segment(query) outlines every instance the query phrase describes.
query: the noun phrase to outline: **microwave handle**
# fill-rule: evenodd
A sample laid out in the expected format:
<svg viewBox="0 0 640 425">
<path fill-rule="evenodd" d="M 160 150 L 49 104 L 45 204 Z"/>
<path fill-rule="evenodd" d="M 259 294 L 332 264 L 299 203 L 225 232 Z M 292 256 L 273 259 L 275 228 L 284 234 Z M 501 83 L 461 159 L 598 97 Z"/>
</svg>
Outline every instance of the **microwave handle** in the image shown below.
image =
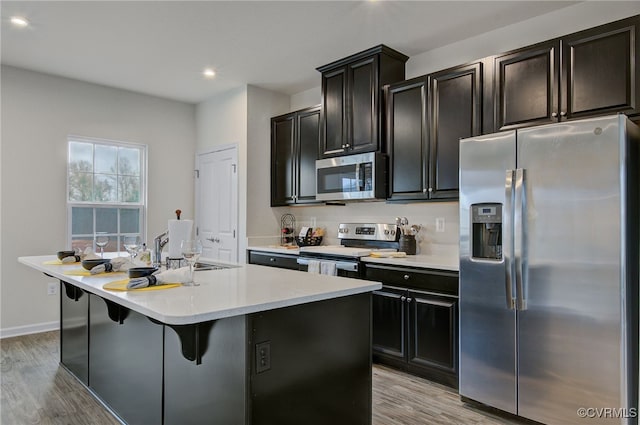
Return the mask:
<svg viewBox="0 0 640 425">
<path fill-rule="evenodd" d="M 366 186 L 365 181 L 365 167 L 363 167 L 360 163 L 356 164 L 356 175 L 358 176 L 359 186 L 359 191 L 364 191 Z"/>
</svg>

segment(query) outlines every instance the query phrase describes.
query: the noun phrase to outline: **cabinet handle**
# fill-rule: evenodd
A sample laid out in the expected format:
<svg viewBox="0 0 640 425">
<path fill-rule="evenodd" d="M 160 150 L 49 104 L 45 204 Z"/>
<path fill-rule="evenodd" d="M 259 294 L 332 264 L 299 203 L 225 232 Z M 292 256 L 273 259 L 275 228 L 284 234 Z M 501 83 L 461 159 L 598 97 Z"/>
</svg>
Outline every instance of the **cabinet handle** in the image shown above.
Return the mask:
<svg viewBox="0 0 640 425">
<path fill-rule="evenodd" d="M 557 118 L 557 113 L 555 112 L 554 112 L 550 115 L 555 118 L 556 116 Z"/>
<path fill-rule="evenodd" d="M 427 193 L 427 189 L 425 187 L 423 190 L 423 193 Z"/>
<path fill-rule="evenodd" d="M 566 117 L 566 112 L 565 111 L 561 111 L 560 115 L 564 117 L 565 115 Z"/>
<path fill-rule="evenodd" d="M 269 262 L 275 262 L 276 260 L 276 259 L 272 257 L 273 258 L 268 259 L 271 261 Z"/>
<path fill-rule="evenodd" d="M 403 276 L 404 280 L 409 280 L 410 276 L 407 274 L 406 274 Z"/>
<path fill-rule="evenodd" d="M 348 144 L 345 144 L 345 147 L 348 148 L 350 147 L 350 144 L 346 143 Z"/>
<path fill-rule="evenodd" d="M 413 299 L 409 297 L 409 298 L 406 299 L 407 304 L 408 303 L 410 303 L 414 300 Z"/>
<path fill-rule="evenodd" d="M 433 188 L 429 187 L 428 190 L 428 192 L 431 192 L 429 193 L 433 192 Z"/>
<path fill-rule="evenodd" d="M 401 302 L 405 302 L 407 298 L 406 296 L 401 296 L 400 298 Z"/>
</svg>

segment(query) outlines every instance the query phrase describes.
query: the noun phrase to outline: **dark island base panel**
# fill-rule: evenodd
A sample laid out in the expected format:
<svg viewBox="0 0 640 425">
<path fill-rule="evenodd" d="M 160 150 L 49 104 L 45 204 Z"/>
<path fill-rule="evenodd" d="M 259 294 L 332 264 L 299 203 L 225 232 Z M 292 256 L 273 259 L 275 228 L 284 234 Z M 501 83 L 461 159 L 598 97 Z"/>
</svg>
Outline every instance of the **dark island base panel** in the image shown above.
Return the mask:
<svg viewBox="0 0 640 425">
<path fill-rule="evenodd" d="M 185 326 L 168 326 L 79 289 L 61 291 L 61 363 L 126 424 L 163 425 L 215 424 L 234 425 L 270 425 L 371 424 L 371 295 L 367 293 Z M 70 285 L 62 283 L 62 290 Z"/>
</svg>

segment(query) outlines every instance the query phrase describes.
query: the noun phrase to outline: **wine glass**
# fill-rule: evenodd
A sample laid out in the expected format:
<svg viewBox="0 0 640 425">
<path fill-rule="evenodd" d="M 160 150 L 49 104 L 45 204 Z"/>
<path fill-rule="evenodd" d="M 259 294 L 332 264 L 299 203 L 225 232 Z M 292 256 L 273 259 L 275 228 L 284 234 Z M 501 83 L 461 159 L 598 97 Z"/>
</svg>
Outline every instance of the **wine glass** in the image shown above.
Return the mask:
<svg viewBox="0 0 640 425">
<path fill-rule="evenodd" d="M 123 243 L 124 247 L 131 257 L 130 259 L 132 263 L 133 262 L 139 248 L 140 244 L 140 237 L 136 235 L 137 236 L 124 236 Z"/>
<path fill-rule="evenodd" d="M 194 273 L 194 265 L 198 260 L 202 252 L 202 245 L 199 239 L 192 240 L 183 240 L 181 243 L 181 251 L 183 256 L 189 264 L 189 282 L 185 282 L 185 286 L 199 286 L 194 281 L 193 275 Z"/>
<path fill-rule="evenodd" d="M 109 242 L 109 237 L 106 232 L 97 232 L 94 237 L 96 246 L 100 248 L 101 252 L 101 258 L 104 258 L 104 248 Z"/>
</svg>

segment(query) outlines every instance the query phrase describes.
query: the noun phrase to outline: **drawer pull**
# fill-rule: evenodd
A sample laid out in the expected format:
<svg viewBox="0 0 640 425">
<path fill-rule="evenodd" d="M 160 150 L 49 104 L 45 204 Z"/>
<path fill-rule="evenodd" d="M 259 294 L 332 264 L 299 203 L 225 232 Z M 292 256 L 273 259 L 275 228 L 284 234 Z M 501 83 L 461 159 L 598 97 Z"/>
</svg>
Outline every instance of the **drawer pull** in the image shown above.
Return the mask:
<svg viewBox="0 0 640 425">
<path fill-rule="evenodd" d="M 404 280 L 409 280 L 410 276 L 407 274 L 406 274 L 403 276 Z"/>
<path fill-rule="evenodd" d="M 275 262 L 276 260 L 277 259 L 272 257 L 268 260 L 270 260 L 270 262 Z"/>
</svg>

